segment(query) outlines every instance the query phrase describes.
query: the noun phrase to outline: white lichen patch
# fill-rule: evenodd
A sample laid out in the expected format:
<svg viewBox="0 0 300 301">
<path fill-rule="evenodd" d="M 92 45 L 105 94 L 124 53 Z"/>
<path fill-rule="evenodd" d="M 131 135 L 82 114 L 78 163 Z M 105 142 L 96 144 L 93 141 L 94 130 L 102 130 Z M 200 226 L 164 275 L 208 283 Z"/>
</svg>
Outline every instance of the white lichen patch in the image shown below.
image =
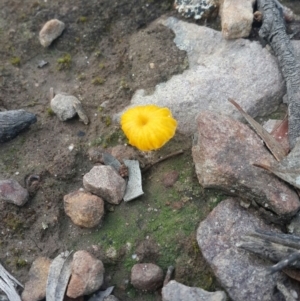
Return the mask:
<svg viewBox="0 0 300 301">
<path fill-rule="evenodd" d="M 174 6 L 178 11 L 181 14 L 187 18 L 193 17 L 198 20 L 205 16 L 207 18 L 210 14 L 217 6 L 217 4 L 215 0 L 175 0 Z"/>
</svg>

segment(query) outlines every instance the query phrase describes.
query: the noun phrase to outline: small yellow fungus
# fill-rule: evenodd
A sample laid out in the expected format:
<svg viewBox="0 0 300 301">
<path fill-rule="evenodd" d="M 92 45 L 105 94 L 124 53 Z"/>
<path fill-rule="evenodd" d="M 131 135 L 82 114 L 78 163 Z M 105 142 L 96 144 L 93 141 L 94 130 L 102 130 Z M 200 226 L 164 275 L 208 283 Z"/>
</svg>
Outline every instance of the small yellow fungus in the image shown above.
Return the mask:
<svg viewBox="0 0 300 301">
<path fill-rule="evenodd" d="M 173 118 L 169 109 L 156 106 L 157 105 L 146 105 L 144 106 L 138 106 L 128 109 L 121 117 L 121 127 L 128 139 L 130 144 L 143 151 L 148 151 L 158 149 L 160 148 L 174 136 L 178 122 Z"/>
</svg>

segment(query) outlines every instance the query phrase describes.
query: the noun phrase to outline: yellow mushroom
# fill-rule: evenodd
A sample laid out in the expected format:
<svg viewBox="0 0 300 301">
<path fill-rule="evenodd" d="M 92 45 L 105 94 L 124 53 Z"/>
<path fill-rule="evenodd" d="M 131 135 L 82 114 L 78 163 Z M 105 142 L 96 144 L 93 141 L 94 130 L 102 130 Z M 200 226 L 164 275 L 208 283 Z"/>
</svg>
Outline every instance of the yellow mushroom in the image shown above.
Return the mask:
<svg viewBox="0 0 300 301">
<path fill-rule="evenodd" d="M 178 122 L 173 118 L 169 109 L 156 106 L 157 105 L 146 105 L 144 106 L 138 106 L 128 109 L 121 117 L 121 127 L 128 139 L 130 144 L 143 151 L 148 151 L 158 149 L 160 148 L 174 136 Z"/>
</svg>

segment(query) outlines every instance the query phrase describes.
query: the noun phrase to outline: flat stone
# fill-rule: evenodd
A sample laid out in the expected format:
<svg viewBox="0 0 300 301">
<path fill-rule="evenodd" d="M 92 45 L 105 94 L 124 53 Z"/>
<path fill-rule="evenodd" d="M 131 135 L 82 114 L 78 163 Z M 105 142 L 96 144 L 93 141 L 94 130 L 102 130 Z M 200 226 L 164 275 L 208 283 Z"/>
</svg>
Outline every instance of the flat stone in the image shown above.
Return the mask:
<svg viewBox="0 0 300 301">
<path fill-rule="evenodd" d="M 28 280 L 25 284 L 24 290 L 22 293 L 22 301 L 36 301 L 44 299 L 46 296 L 46 287 L 48 274 L 51 262 L 52 261 L 48 258 L 44 257 L 38 257 L 32 264 L 28 274 Z"/>
<path fill-rule="evenodd" d="M 251 31 L 253 19 L 253 8 L 255 1 L 253 0 L 223 0 L 221 4 L 219 14 L 221 18 L 222 33 L 224 38 L 229 39 L 233 39 L 245 37 L 249 36 Z"/>
<path fill-rule="evenodd" d="M 279 232 L 274 226 L 268 225 L 258 216 L 256 211 L 252 209 L 245 209 L 241 207 L 235 199 L 228 199 L 221 202 L 207 217 L 200 225 L 197 231 L 197 241 L 203 255 L 216 277 L 220 284 L 228 294 L 231 300 L 238 301 L 254 301 L 261 300 L 265 301 L 278 300 L 283 300 L 276 288 L 277 281 L 283 282 L 291 290 L 296 291 L 299 297 L 299 284 L 291 281 L 285 274 L 281 272 L 270 274 L 268 269 L 273 263 L 267 260 L 262 259 L 251 253 L 238 247 L 241 237 L 257 230 Z"/>
<path fill-rule="evenodd" d="M 158 266 L 154 264 L 150 263 L 143 263 L 139 264 L 136 264 L 132 267 L 131 272 L 131 284 L 137 289 L 145 291 L 154 291 L 160 287 L 163 283 L 164 278 L 163 280 L 164 275 L 162 269 Z"/>
<path fill-rule="evenodd" d="M 81 250 L 74 253 L 73 257 L 71 278 L 67 288 L 67 296 L 72 298 L 76 298 L 83 295 L 88 295 L 94 292 L 100 288 L 103 282 L 104 274 L 105 270 L 102 261 L 95 258 L 91 254 L 83 250 Z"/>
<path fill-rule="evenodd" d="M 238 121 L 232 119 L 224 115 L 207 111 L 199 114 L 197 118 L 198 127 L 197 134 L 197 141 L 192 150 L 192 154 L 199 183 L 206 188 L 215 188 L 223 190 L 229 193 L 251 201 L 255 202 L 264 208 L 273 212 L 282 217 L 288 218 L 296 214 L 300 207 L 299 198 L 295 191 L 277 177 L 261 168 L 252 165 L 256 162 L 265 163 L 270 166 L 275 160 L 258 136 L 246 125 Z"/>
<path fill-rule="evenodd" d="M 39 38 L 40 42 L 43 47 L 48 47 L 54 40 L 60 36 L 65 28 L 65 24 L 61 21 L 56 19 L 52 19 L 45 23 L 39 34 Z"/>
<path fill-rule="evenodd" d="M 97 195 L 102 198 L 106 201 L 112 204 L 118 204 L 121 202 L 125 192 L 126 187 L 126 183 L 124 179 L 110 166 L 94 166 L 89 173 L 85 174 L 83 178 L 83 184 L 85 189 Z"/>
<path fill-rule="evenodd" d="M 143 190 L 142 189 L 142 178 L 141 171 L 139 166 L 139 162 L 136 160 L 124 160 L 124 163 L 128 169 L 128 180 L 126 189 L 125 194 L 123 198 L 125 202 L 130 201 L 144 194 Z"/>
<path fill-rule="evenodd" d="M 87 228 L 91 228 L 97 226 L 100 222 L 104 214 L 104 201 L 99 197 L 87 192 L 81 191 L 76 191 L 64 196 L 64 208 L 66 213 L 71 219 L 73 223 L 79 226 Z"/>
<path fill-rule="evenodd" d="M 162 292 L 162 301 L 226 301 L 227 299 L 226 295 L 225 293 L 221 291 L 213 292 L 208 292 L 200 288 L 194 287 L 189 287 L 177 282 L 178 281 L 172 280 L 167 284 L 167 285 L 163 287 Z"/>
<path fill-rule="evenodd" d="M 7 202 L 12 203 L 18 206 L 23 206 L 28 200 L 29 196 L 28 191 L 19 184 L 16 180 L 12 179 L 9 179 L 5 180 L 0 180 L 0 200 L 6 201 Z"/>
<path fill-rule="evenodd" d="M 157 85 L 153 94 L 149 95 L 143 90 L 137 90 L 131 101 L 131 106 L 153 104 L 169 108 L 172 112 L 173 116 L 178 122 L 178 131 L 185 134 L 193 134 L 197 128 L 195 118 L 201 111 L 211 110 L 228 115 L 241 120 L 241 116 L 232 104 L 228 102 L 228 98 L 233 98 L 253 117 L 266 115 L 276 110 L 285 92 L 285 84 L 278 66 L 276 58 L 261 46 L 259 42 L 242 39 L 229 41 L 222 37 L 222 33 L 206 27 L 181 21 L 175 18 L 171 17 L 161 22 L 166 26 L 173 30 L 176 36 L 174 41 L 179 49 L 187 52 L 189 63 L 189 69 L 178 75 L 174 76 L 166 82 Z"/>
</svg>

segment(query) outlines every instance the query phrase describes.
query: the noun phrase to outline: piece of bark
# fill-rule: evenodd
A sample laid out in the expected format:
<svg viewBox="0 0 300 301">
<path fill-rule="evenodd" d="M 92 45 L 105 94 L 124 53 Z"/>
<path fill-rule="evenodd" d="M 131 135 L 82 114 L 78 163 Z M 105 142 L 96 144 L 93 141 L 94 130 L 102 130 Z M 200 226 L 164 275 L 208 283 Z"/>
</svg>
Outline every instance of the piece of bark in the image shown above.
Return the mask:
<svg viewBox="0 0 300 301">
<path fill-rule="evenodd" d="M 277 140 L 270 134 L 257 122 L 240 107 L 238 103 L 236 103 L 233 99 L 229 99 L 229 103 L 230 102 L 234 105 L 247 121 L 251 126 L 264 142 L 277 161 L 281 161 L 282 159 L 286 157 L 287 153 L 285 150 Z"/>
<path fill-rule="evenodd" d="M 297 188 L 300 189 L 300 141 L 298 141 L 293 149 L 289 154 L 288 156 L 278 163 L 269 165 L 262 163 L 255 163 L 254 165 L 265 169 L 271 172 L 280 178 Z"/>
<path fill-rule="evenodd" d="M 281 233 L 269 232 L 262 232 L 256 231 L 256 232 L 241 237 L 242 240 L 238 244 L 239 247 L 245 249 L 261 256 L 275 262 L 282 262 L 277 265 L 281 268 L 275 267 L 270 268 L 270 273 L 276 272 L 288 266 L 292 266 L 294 268 L 300 268 L 300 262 L 295 254 L 299 254 L 300 246 L 300 237 Z M 292 258 L 287 262 L 283 263 L 282 260 L 286 260 L 288 258 Z"/>
<path fill-rule="evenodd" d="M 263 23 L 261 28 L 259 31 L 259 36 L 270 44 L 277 58 L 284 78 L 286 82 L 287 90 L 289 124 L 289 140 L 291 149 L 295 146 L 297 138 L 299 137 L 300 129 L 300 64 L 295 56 L 293 47 L 287 34 L 286 33 L 282 10 L 279 5 L 278 6 L 274 0 L 258 0 L 257 2 L 259 11 L 263 14 Z"/>
</svg>

